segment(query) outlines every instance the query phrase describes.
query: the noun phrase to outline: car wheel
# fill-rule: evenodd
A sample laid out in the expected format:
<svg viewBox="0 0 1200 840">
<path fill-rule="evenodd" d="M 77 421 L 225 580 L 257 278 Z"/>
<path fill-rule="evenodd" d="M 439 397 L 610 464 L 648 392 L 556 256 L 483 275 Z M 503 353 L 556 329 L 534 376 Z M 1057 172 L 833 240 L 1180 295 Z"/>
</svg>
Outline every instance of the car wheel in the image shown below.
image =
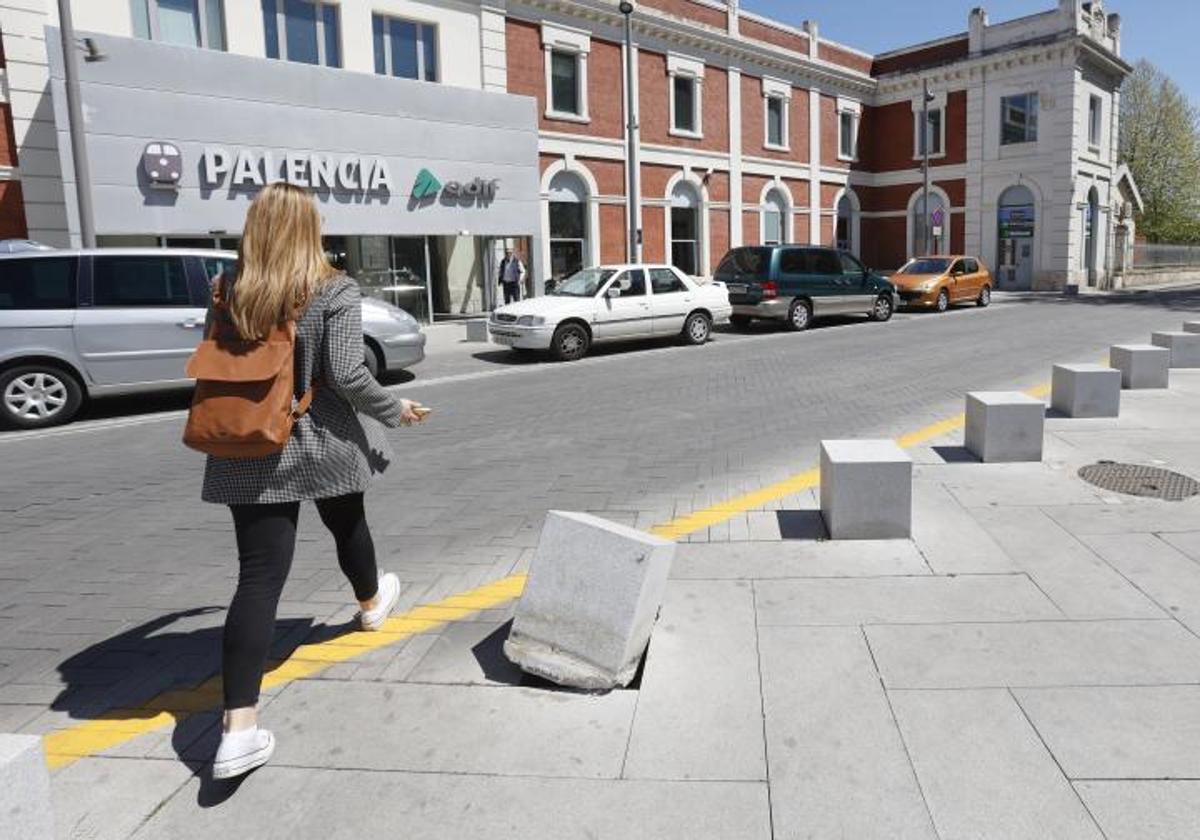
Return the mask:
<svg viewBox="0 0 1200 840">
<path fill-rule="evenodd" d="M 711 322 L 707 315 L 701 312 L 692 312 L 685 321 L 682 333 L 685 343 L 691 345 L 704 345 L 708 340 L 711 333 Z"/>
<path fill-rule="evenodd" d="M 991 299 L 991 291 L 989 286 L 983 286 L 979 294 L 977 301 L 977 306 L 982 307 L 986 307 L 990 305 Z"/>
<path fill-rule="evenodd" d="M 364 341 L 364 363 L 373 378 L 378 379 L 381 371 L 381 365 L 379 355 L 373 346 L 368 342 Z"/>
<path fill-rule="evenodd" d="M 890 296 L 886 294 L 882 294 L 876 298 L 870 313 L 870 318 L 875 321 L 884 322 L 890 320 L 894 312 L 894 305 Z"/>
<path fill-rule="evenodd" d="M 748 327 L 752 322 L 752 317 L 745 315 L 732 315 L 730 318 L 731 325 L 739 329 Z"/>
<path fill-rule="evenodd" d="M 79 410 L 83 400 L 82 388 L 74 376 L 57 367 L 37 364 L 13 367 L 0 374 L 0 396 L 3 425 L 25 429 L 36 429 L 69 422 Z"/>
<path fill-rule="evenodd" d="M 552 341 L 552 352 L 555 358 L 560 361 L 572 361 L 583 357 L 588 351 L 590 344 L 590 338 L 586 329 L 578 324 L 566 324 L 561 326 L 555 331 Z"/>
<path fill-rule="evenodd" d="M 806 301 L 797 299 L 792 303 L 788 313 L 787 328 L 793 331 L 803 331 L 809 327 L 811 320 L 811 305 Z"/>
<path fill-rule="evenodd" d="M 938 295 L 935 306 L 937 312 L 942 313 L 946 312 L 948 310 L 950 303 L 948 292 L 943 288 Z"/>
</svg>

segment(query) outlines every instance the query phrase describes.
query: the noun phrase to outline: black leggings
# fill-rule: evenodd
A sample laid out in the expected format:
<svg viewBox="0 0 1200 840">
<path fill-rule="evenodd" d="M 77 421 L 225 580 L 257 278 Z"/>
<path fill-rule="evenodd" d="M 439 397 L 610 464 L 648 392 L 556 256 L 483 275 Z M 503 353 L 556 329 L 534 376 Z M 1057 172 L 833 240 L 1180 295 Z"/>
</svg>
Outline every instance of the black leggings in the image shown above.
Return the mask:
<svg viewBox="0 0 1200 840">
<path fill-rule="evenodd" d="M 225 709 L 233 709 L 257 705 L 262 676 L 273 637 L 277 606 L 293 559 L 299 502 L 271 504 L 231 505 L 239 556 L 239 576 L 237 588 L 228 611 L 223 634 L 223 674 Z M 335 538 L 339 565 L 351 584 L 358 600 L 365 601 L 377 595 L 378 579 L 374 548 L 363 509 L 363 494 L 358 493 L 315 501 L 323 522 Z"/>
</svg>

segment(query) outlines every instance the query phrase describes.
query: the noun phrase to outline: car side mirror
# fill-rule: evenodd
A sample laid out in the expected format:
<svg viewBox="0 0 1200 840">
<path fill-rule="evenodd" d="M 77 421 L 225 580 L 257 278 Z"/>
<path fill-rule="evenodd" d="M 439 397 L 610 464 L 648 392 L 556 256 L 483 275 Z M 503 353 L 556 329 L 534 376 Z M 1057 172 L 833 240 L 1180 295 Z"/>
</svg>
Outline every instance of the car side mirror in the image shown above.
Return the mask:
<svg viewBox="0 0 1200 840">
<path fill-rule="evenodd" d="M 619 286 L 615 284 L 609 288 L 606 293 L 606 298 L 613 299 L 621 297 L 621 290 Z"/>
</svg>

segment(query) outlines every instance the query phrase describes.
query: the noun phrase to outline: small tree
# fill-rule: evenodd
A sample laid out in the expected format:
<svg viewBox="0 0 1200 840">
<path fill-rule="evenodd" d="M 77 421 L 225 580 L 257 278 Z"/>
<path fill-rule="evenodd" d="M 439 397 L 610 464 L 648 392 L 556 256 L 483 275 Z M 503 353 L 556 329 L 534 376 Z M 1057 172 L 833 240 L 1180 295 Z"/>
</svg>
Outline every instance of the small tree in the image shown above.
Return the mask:
<svg viewBox="0 0 1200 840">
<path fill-rule="evenodd" d="M 1162 242 L 1200 241 L 1200 114 L 1174 82 L 1147 60 L 1140 60 L 1122 88 L 1119 157 L 1127 163 L 1139 187 L 1144 203 L 1144 211 L 1137 228 L 1149 241 Z"/>
</svg>

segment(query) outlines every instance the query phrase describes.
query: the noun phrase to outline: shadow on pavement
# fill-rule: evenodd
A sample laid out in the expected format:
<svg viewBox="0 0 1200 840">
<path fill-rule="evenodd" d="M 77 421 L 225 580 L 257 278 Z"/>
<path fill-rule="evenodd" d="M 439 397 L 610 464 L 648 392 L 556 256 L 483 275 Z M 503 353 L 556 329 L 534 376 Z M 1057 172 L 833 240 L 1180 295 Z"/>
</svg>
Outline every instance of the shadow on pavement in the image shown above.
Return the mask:
<svg viewBox="0 0 1200 840">
<path fill-rule="evenodd" d="M 965 446 L 957 445 L 945 445 L 941 446 L 933 446 L 932 451 L 942 459 L 946 464 L 961 463 L 979 463 L 980 459 L 973 453 L 968 450 Z"/>
<path fill-rule="evenodd" d="M 1100 294 L 1087 293 L 1069 296 L 1056 292 L 1004 292 L 1003 301 L 1009 304 L 1027 304 L 1038 303 L 1047 305 L 1097 307 L 1138 305 L 1163 308 L 1173 311 L 1200 311 L 1200 286 L 1173 289 L 1143 290 L 1134 289 L 1113 291 Z"/>
<path fill-rule="evenodd" d="M 781 536 L 784 540 L 802 540 L 815 541 L 828 539 L 828 532 L 821 514 L 819 510 L 781 510 L 776 513 Z"/>
</svg>

